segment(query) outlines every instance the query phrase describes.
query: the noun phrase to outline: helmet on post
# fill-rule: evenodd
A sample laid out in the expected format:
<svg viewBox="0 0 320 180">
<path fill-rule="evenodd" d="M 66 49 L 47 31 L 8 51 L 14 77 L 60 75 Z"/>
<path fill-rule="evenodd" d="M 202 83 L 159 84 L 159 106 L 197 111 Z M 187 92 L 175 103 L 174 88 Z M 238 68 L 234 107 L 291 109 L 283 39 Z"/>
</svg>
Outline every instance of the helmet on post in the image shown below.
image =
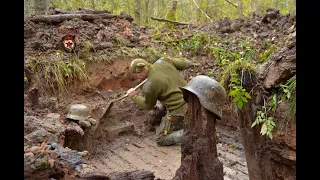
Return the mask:
<svg viewBox="0 0 320 180">
<path fill-rule="evenodd" d="M 89 118 L 90 114 L 89 109 L 86 105 L 80 104 L 73 104 L 75 105 L 71 105 L 71 106 L 68 113 L 66 117 L 67 118 L 75 120 L 85 120 Z"/>
<path fill-rule="evenodd" d="M 140 58 L 137 58 L 133 60 L 132 61 L 130 65 L 129 70 L 131 74 L 142 72 L 144 68 L 150 66 L 151 64 L 145 60 Z"/>
<path fill-rule="evenodd" d="M 186 86 L 182 87 L 178 87 L 182 90 L 184 99 L 187 103 L 188 101 L 188 95 L 190 92 L 197 96 L 198 97 L 200 102 L 203 107 L 216 115 L 218 120 L 221 120 L 222 114 L 222 107 L 223 105 L 226 101 L 226 92 L 223 86 L 218 82 L 214 79 L 204 75 L 198 75 L 191 79 Z"/>
</svg>

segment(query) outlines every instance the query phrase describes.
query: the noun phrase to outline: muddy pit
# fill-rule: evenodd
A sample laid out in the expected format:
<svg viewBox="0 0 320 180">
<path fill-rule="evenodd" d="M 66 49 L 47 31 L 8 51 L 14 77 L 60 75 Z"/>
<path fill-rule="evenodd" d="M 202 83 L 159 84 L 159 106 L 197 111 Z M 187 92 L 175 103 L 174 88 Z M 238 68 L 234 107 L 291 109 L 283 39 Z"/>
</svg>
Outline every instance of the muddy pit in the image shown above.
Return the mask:
<svg viewBox="0 0 320 180">
<path fill-rule="evenodd" d="M 106 63 L 100 63 L 92 64 L 88 67 L 88 71 L 97 88 L 70 88 L 69 92 L 56 98 L 50 97 L 40 97 L 39 103 L 42 109 L 36 108 L 26 101 L 25 107 L 25 111 L 28 116 L 36 115 L 39 119 L 44 118 L 46 114 L 50 112 L 61 114 L 60 120 L 63 124 L 67 123 L 64 118 L 70 105 L 79 103 L 87 105 L 91 110 L 91 116 L 97 120 L 96 124 L 86 129 L 83 127 L 83 134 L 75 132 L 69 133 L 65 133 L 60 143 L 64 148 L 83 152 L 88 151 L 90 155 L 87 158 L 87 164 L 92 165 L 94 171 L 98 171 L 106 173 L 131 171 L 138 170 L 148 170 L 154 173 L 156 178 L 168 180 L 173 178 L 180 165 L 181 151 L 180 145 L 175 146 L 161 147 L 156 144 L 155 137 L 155 126 L 159 125 L 161 118 L 164 114 L 164 110 L 160 103 L 153 110 L 147 111 L 138 108 L 130 99 L 126 98 L 120 101 L 114 103 L 108 114 L 104 118 L 99 119 L 102 115 L 103 109 L 108 103 L 111 100 L 121 96 L 130 88 L 135 86 L 138 82 L 131 81 L 127 76 L 127 68 L 131 59 L 114 60 L 112 64 Z M 239 131 L 233 131 L 229 128 L 220 124 L 217 128 L 218 140 L 218 156 L 224 167 L 224 179 L 249 179 L 242 145 Z M 96 93 L 97 89 L 104 97 Z M 111 71 L 113 76 L 109 76 Z"/>
<path fill-rule="evenodd" d="M 138 108 L 131 100 L 127 98 L 115 103 L 105 117 L 99 120 L 102 112 L 102 108 L 106 106 L 107 102 L 103 102 L 103 98 L 99 94 L 92 92 L 90 99 L 85 96 L 77 101 L 64 99 L 70 105 L 74 103 L 82 103 L 87 105 L 92 108 L 91 116 L 98 120 L 94 126 L 84 130 L 84 135 L 76 134 L 65 135 L 64 146 L 79 151 L 89 151 L 90 155 L 89 161 L 97 170 L 107 173 L 140 170 L 148 170 L 154 173 L 156 178 L 168 180 L 173 178 L 180 165 L 181 151 L 180 145 L 164 147 L 157 146 L 155 139 L 155 126 L 159 125 L 161 118 L 164 113 L 163 107 L 159 105 L 150 111 L 145 111 Z M 106 99 L 111 100 L 124 94 L 129 88 L 134 87 L 137 83 L 127 78 L 127 67 L 132 59 L 115 60 L 113 64 L 104 63 L 94 64 L 88 67 L 88 71 L 97 87 L 101 93 Z M 224 166 L 225 179 L 249 179 L 242 145 L 239 133 L 238 131 L 230 131 L 230 129 L 220 125 L 217 129 L 219 143 L 217 145 L 219 158 Z M 110 76 L 112 71 L 113 77 Z"/>
</svg>

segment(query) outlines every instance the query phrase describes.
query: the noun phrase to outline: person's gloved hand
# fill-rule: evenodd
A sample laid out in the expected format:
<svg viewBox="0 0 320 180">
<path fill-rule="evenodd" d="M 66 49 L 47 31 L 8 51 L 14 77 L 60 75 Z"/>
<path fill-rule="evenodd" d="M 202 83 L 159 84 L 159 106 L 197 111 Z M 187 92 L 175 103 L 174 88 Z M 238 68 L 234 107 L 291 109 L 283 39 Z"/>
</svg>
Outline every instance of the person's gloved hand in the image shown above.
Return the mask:
<svg viewBox="0 0 320 180">
<path fill-rule="evenodd" d="M 130 88 L 127 92 L 129 98 L 133 97 L 132 96 L 137 94 L 139 92 L 133 89 L 135 88 Z"/>
</svg>

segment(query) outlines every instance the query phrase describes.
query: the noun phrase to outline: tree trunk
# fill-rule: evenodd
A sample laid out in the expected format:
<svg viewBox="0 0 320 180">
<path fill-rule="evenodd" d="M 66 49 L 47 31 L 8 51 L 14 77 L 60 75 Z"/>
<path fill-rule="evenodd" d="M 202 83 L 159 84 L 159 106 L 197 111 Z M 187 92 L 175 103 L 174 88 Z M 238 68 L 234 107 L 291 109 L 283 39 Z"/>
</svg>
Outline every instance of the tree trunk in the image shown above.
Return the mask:
<svg viewBox="0 0 320 180">
<path fill-rule="evenodd" d="M 90 5 L 91 9 L 95 10 L 93 9 L 95 9 L 95 4 L 94 0 L 90 0 Z"/>
<path fill-rule="evenodd" d="M 33 8 L 32 10 L 33 5 L 33 1 L 31 0 L 24 0 L 24 16 L 28 16 L 32 14 L 33 14 Z"/>
<path fill-rule="evenodd" d="M 196 21 L 201 22 L 202 13 L 200 9 L 201 8 L 203 7 L 201 7 L 202 1 L 203 0 L 199 0 L 198 4 L 199 8 L 197 9 L 198 13 L 198 20 Z"/>
<path fill-rule="evenodd" d="M 239 1 L 238 10 L 238 16 L 239 18 L 243 18 L 244 17 L 243 14 L 243 0 L 239 0 L 238 3 Z"/>
<path fill-rule="evenodd" d="M 141 15 L 140 11 L 141 7 L 141 3 L 140 0 L 134 0 L 134 16 L 136 24 L 140 25 L 140 21 Z"/>
<path fill-rule="evenodd" d="M 182 138 L 181 147 L 182 152 L 181 161 L 181 165 L 177 171 L 173 180 L 223 180 L 223 165 L 220 161 L 217 156 L 216 137 L 215 125 L 216 121 L 215 116 L 209 111 L 204 108 L 200 103 L 199 98 L 190 92 L 188 99 L 188 108 L 185 119 L 184 126 L 184 134 Z"/>
<path fill-rule="evenodd" d="M 149 0 L 145 0 L 145 10 L 146 8 L 145 17 L 145 23 L 148 24 L 149 22 Z"/>
<path fill-rule="evenodd" d="M 35 14 L 38 14 L 46 11 L 47 7 L 47 0 L 34 0 Z"/>
</svg>

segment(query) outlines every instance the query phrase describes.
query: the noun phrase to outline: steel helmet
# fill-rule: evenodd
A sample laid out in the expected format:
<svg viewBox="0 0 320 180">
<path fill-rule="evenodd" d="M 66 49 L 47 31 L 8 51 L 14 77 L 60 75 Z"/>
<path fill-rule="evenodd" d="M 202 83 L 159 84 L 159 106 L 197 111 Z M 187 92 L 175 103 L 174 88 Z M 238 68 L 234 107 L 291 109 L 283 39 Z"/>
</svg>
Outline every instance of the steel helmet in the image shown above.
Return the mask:
<svg viewBox="0 0 320 180">
<path fill-rule="evenodd" d="M 151 64 L 145 60 L 140 58 L 137 58 L 133 60 L 132 61 L 130 65 L 129 70 L 131 74 L 138 73 L 146 66 L 150 66 Z"/>
<path fill-rule="evenodd" d="M 90 114 L 89 109 L 86 105 L 80 104 L 73 104 L 75 105 L 71 105 L 71 106 L 68 113 L 66 117 L 67 118 L 75 120 L 85 120 L 89 118 Z"/>
<path fill-rule="evenodd" d="M 221 120 L 222 114 L 222 107 L 226 101 L 226 92 L 223 86 L 218 82 L 214 79 L 204 75 L 198 75 L 194 77 L 187 83 L 187 85 L 183 87 L 179 87 L 183 92 L 183 96 L 186 103 L 188 99 L 188 95 L 190 92 L 194 94 L 198 97 L 200 102 L 203 107 L 213 113 L 219 117 L 217 119 Z"/>
</svg>

